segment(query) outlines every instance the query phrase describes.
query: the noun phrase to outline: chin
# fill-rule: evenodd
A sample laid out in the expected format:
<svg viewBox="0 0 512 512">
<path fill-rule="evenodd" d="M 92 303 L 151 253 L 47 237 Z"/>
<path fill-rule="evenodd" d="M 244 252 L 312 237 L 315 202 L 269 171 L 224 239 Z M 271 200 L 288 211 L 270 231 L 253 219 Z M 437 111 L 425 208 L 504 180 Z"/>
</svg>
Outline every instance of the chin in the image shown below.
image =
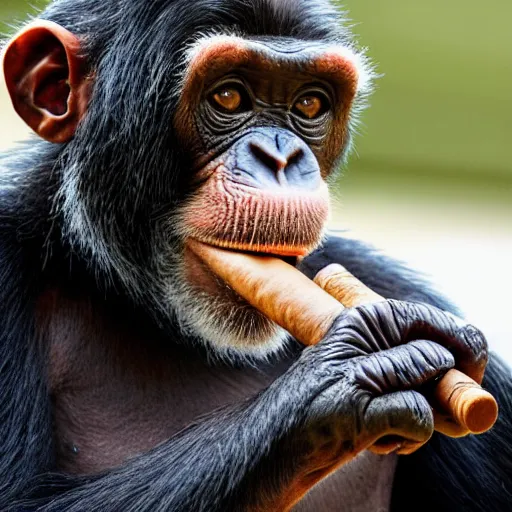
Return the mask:
<svg viewBox="0 0 512 512">
<path fill-rule="evenodd" d="M 187 338 L 203 344 L 214 357 L 230 361 L 251 360 L 263 360 L 285 354 L 289 345 L 290 335 L 278 325 L 270 320 L 247 302 L 207 269 L 203 263 L 185 246 L 183 258 L 176 262 L 178 270 L 166 279 L 164 299 Z"/>
<path fill-rule="evenodd" d="M 190 302 L 180 309 L 181 324 L 187 333 L 201 342 L 216 356 L 222 359 L 232 360 L 249 359 L 265 360 L 285 353 L 288 345 L 289 335 L 285 330 L 269 320 L 248 304 L 230 305 L 229 301 L 217 300 L 213 302 L 207 297 L 191 294 Z"/>
</svg>

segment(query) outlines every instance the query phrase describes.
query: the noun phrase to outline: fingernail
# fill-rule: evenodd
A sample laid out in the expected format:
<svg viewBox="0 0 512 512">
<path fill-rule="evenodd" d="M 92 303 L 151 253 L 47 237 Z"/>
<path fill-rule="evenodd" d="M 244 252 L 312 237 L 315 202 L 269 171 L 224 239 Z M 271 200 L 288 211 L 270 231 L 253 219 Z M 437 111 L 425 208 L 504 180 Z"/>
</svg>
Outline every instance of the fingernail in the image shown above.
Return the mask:
<svg viewBox="0 0 512 512">
<path fill-rule="evenodd" d="M 403 444 L 402 442 L 398 442 L 393 444 L 392 444 L 387 447 L 382 449 L 382 454 L 384 455 L 388 455 L 397 452 L 402 448 Z"/>
</svg>

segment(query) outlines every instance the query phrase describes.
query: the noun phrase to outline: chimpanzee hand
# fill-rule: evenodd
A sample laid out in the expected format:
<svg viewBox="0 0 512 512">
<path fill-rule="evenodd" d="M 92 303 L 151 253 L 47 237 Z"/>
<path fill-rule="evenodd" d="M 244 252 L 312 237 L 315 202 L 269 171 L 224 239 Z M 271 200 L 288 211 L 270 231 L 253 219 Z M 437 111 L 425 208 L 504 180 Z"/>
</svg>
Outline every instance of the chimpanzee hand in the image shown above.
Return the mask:
<svg viewBox="0 0 512 512">
<path fill-rule="evenodd" d="M 450 314 L 425 304 L 390 300 L 347 310 L 338 317 L 325 339 L 316 346 L 305 349 L 301 357 L 283 378 L 290 385 L 299 386 L 301 395 L 308 398 L 302 404 L 303 413 L 298 426 L 293 429 L 293 444 L 305 447 L 296 463 L 307 471 L 332 469 L 381 440 L 381 453 L 395 451 L 401 454 L 411 453 L 429 440 L 434 430 L 433 411 L 427 400 L 418 390 L 426 383 L 442 376 L 446 371 L 455 366 L 477 381 L 481 381 L 487 360 L 487 345 L 484 337 L 477 329 Z"/>
</svg>

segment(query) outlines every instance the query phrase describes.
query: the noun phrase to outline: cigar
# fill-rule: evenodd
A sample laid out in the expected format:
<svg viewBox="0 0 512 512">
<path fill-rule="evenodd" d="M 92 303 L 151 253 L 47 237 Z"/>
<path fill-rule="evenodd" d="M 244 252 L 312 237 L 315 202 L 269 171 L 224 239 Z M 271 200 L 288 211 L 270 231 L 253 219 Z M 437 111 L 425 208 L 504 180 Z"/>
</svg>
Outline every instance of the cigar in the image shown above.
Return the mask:
<svg viewBox="0 0 512 512">
<path fill-rule="evenodd" d="M 480 434 L 490 430 L 497 420 L 498 414 L 498 405 L 493 396 L 482 388 L 478 383 L 463 373 L 455 369 L 450 369 L 439 381 L 434 390 L 433 403 L 447 414 L 435 413 L 436 430 L 452 437 L 461 437 L 468 434 Z M 342 266 L 338 264 L 331 264 L 318 272 L 314 279 L 315 283 L 346 307 L 355 307 L 385 300 L 351 274 Z"/>
<path fill-rule="evenodd" d="M 254 255 L 221 249 L 189 239 L 188 246 L 206 265 L 209 269 L 249 303 L 305 345 L 314 345 L 324 338 L 337 316 L 346 308 L 386 300 L 354 277 L 340 265 L 330 265 L 319 272 L 313 282 L 291 265 L 278 258 Z M 451 369 L 437 383 L 432 401 L 436 408 L 434 413 L 436 430 L 452 437 L 459 437 L 469 434 L 480 434 L 492 428 L 498 416 L 498 406 L 493 396 L 481 388 L 478 383 L 457 370 Z"/>
</svg>

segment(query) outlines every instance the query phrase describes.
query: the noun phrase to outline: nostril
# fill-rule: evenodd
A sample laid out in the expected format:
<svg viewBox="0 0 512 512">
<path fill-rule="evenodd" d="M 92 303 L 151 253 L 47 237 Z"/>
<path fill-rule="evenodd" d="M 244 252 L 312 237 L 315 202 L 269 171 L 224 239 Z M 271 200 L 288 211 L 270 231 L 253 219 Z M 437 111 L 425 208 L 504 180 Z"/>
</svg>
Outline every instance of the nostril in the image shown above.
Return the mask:
<svg viewBox="0 0 512 512">
<path fill-rule="evenodd" d="M 285 168 L 288 164 L 287 160 L 281 155 L 272 153 L 262 146 L 255 142 L 250 142 L 249 146 L 252 153 L 254 157 L 262 163 L 268 168 L 275 172 L 279 171 L 281 169 Z"/>
<path fill-rule="evenodd" d="M 298 164 L 303 157 L 304 155 L 304 151 L 302 148 L 298 148 L 295 150 L 288 156 L 287 161 L 287 167 L 289 167 L 295 164 Z"/>
</svg>

